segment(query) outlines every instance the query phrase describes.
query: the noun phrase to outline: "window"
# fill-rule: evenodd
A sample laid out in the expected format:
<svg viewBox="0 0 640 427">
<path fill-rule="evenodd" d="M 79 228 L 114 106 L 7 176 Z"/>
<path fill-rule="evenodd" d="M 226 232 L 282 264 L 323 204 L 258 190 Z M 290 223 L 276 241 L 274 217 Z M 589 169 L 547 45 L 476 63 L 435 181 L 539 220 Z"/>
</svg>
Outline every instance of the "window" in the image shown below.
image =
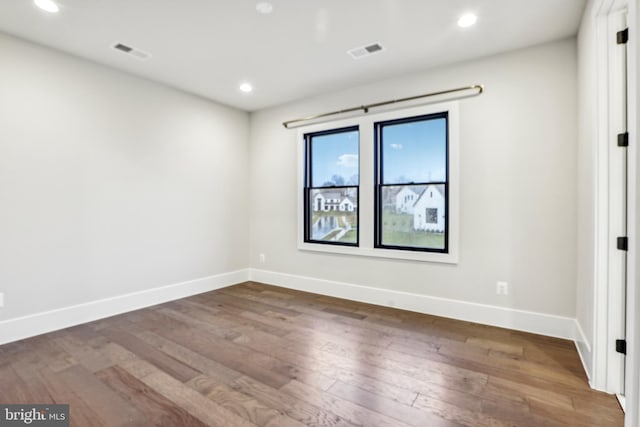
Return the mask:
<svg viewBox="0 0 640 427">
<path fill-rule="evenodd" d="M 298 129 L 298 207 L 298 249 L 304 250 L 360 256 L 392 258 L 432 262 L 457 263 L 459 242 L 458 119 L 458 106 L 456 101 L 365 115 L 323 123 L 312 124 Z"/>
<path fill-rule="evenodd" d="M 436 208 L 426 208 L 426 209 L 425 213 L 426 223 L 431 224 L 437 224 L 438 220 L 438 209 Z"/>
<path fill-rule="evenodd" d="M 329 244 L 358 246 L 359 160 L 359 133 L 357 125 L 351 127 L 305 134 L 306 169 L 305 174 L 305 242 L 324 243 Z"/>
<path fill-rule="evenodd" d="M 448 113 L 439 113 L 422 116 L 375 122 L 376 168 L 376 227 L 375 246 L 379 248 L 447 252 L 448 204 Z"/>
</svg>

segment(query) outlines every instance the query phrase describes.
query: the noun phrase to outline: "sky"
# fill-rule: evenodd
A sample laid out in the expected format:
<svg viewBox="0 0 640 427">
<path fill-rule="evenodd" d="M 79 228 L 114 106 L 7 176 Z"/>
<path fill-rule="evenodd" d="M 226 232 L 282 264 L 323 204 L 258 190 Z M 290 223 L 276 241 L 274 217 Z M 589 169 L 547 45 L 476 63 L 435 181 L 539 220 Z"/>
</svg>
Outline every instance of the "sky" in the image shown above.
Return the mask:
<svg viewBox="0 0 640 427">
<path fill-rule="evenodd" d="M 345 185 L 353 184 L 357 186 L 358 182 L 357 177 L 359 173 L 359 135 L 358 131 L 351 131 L 342 133 L 317 136 L 313 137 L 312 144 L 312 186 L 321 186 L 329 181 L 333 181 L 333 175 L 338 175 L 343 177 Z M 356 175 L 355 182 L 350 179 Z"/>
<path fill-rule="evenodd" d="M 383 184 L 432 182 L 445 181 L 446 175 L 446 118 L 432 120 L 384 126 L 382 134 L 383 166 Z"/>
<path fill-rule="evenodd" d="M 383 168 L 383 184 L 421 183 L 446 181 L 446 118 L 383 126 L 382 134 Z M 322 186 L 328 182 L 334 181 L 333 176 L 338 175 L 342 177 L 345 185 L 356 184 L 359 171 L 358 157 L 359 149 L 359 137 L 358 130 L 333 134 L 314 136 L 312 140 L 312 187 Z"/>
</svg>

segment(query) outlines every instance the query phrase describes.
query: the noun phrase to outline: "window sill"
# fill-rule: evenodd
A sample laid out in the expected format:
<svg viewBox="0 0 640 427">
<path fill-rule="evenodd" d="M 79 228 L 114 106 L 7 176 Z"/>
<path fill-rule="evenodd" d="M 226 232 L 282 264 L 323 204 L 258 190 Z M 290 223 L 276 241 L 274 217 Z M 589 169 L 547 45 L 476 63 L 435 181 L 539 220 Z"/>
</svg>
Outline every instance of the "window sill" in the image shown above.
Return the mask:
<svg viewBox="0 0 640 427">
<path fill-rule="evenodd" d="M 405 260 L 437 263 L 458 264 L 458 255 L 452 252 L 446 253 L 426 252 L 406 250 L 396 250 L 376 248 L 352 247 L 348 246 L 330 245 L 307 243 L 298 243 L 298 249 L 302 251 L 319 252 L 325 253 L 369 257 Z"/>
</svg>

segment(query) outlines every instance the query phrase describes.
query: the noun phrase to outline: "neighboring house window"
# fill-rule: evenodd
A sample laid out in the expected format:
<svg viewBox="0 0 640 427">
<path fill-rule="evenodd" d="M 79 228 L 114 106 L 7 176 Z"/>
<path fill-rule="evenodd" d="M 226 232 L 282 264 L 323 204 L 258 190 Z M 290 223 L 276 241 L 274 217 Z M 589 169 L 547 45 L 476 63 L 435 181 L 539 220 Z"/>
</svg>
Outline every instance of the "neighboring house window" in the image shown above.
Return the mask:
<svg viewBox="0 0 640 427">
<path fill-rule="evenodd" d="M 448 114 L 445 112 L 427 115 L 376 122 L 374 126 L 376 152 L 376 173 L 375 248 L 414 250 L 448 253 Z"/>
<path fill-rule="evenodd" d="M 431 224 L 437 224 L 437 219 L 438 209 L 436 208 L 426 208 L 426 213 L 425 215 L 426 219 L 426 223 Z"/>
<path fill-rule="evenodd" d="M 305 180 L 304 187 L 305 199 L 304 238 L 305 242 L 358 246 L 359 157 L 359 135 L 358 126 L 349 127 L 305 134 Z"/>
</svg>

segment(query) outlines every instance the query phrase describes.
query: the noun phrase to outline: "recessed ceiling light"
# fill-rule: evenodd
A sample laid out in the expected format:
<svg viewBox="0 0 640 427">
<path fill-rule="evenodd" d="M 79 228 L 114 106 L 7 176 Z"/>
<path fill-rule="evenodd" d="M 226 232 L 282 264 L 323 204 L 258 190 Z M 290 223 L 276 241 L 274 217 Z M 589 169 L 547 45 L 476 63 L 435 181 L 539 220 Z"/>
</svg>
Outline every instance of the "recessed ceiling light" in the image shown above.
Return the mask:
<svg viewBox="0 0 640 427">
<path fill-rule="evenodd" d="M 464 15 L 460 17 L 457 23 L 459 27 L 464 28 L 470 27 L 471 26 L 475 24 L 477 20 L 477 16 L 474 14 L 469 13 Z"/>
<path fill-rule="evenodd" d="M 34 0 L 35 5 L 39 7 L 41 9 L 48 12 L 52 13 L 56 13 L 59 11 L 59 7 L 54 1 L 50 0 Z"/>
<path fill-rule="evenodd" d="M 259 13 L 266 14 L 270 14 L 273 10 L 273 6 L 271 3 L 267 2 L 261 2 L 256 4 L 256 9 Z"/>
<path fill-rule="evenodd" d="M 252 91 L 253 89 L 252 85 L 248 83 L 242 83 L 239 87 L 239 89 L 243 92 L 248 93 Z"/>
</svg>

